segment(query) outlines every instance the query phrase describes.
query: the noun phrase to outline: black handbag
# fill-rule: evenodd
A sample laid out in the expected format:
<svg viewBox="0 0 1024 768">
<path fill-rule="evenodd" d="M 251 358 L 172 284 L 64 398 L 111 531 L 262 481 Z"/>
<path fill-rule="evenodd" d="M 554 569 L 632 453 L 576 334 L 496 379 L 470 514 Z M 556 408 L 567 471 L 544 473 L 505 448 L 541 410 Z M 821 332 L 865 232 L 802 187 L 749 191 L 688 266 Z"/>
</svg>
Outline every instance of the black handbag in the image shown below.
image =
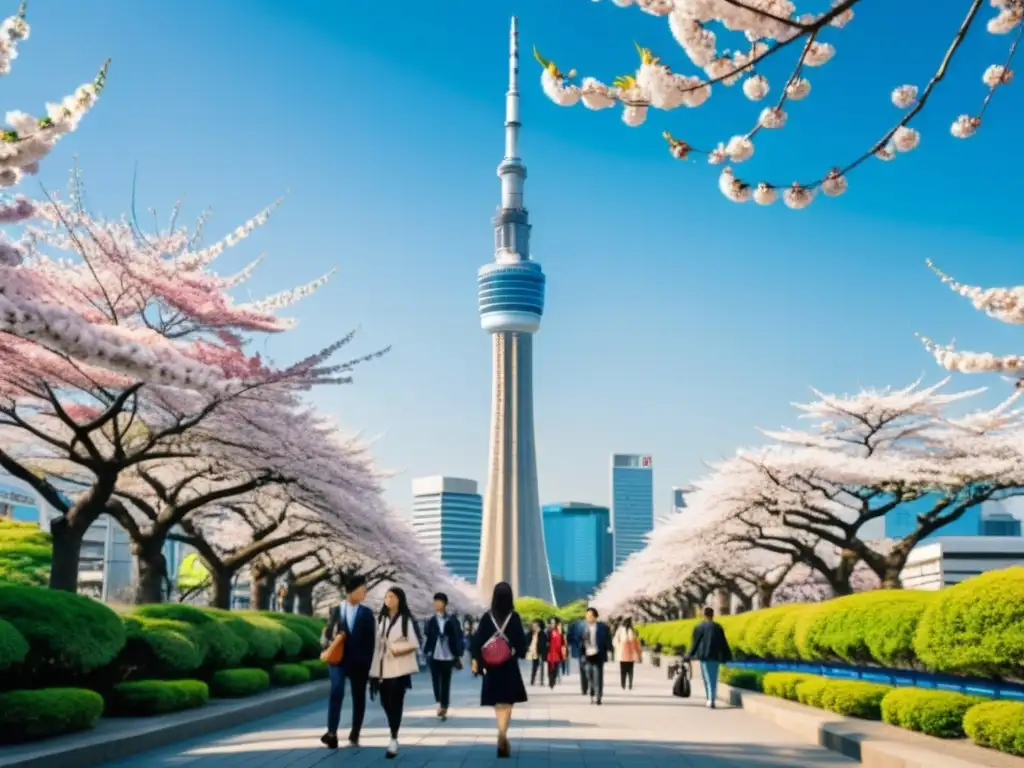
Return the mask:
<svg viewBox="0 0 1024 768">
<path fill-rule="evenodd" d="M 690 683 L 691 672 L 689 664 L 683 664 L 680 667 L 673 684 L 672 692 L 673 696 L 681 698 L 689 698 L 691 694 L 691 681 Z"/>
</svg>

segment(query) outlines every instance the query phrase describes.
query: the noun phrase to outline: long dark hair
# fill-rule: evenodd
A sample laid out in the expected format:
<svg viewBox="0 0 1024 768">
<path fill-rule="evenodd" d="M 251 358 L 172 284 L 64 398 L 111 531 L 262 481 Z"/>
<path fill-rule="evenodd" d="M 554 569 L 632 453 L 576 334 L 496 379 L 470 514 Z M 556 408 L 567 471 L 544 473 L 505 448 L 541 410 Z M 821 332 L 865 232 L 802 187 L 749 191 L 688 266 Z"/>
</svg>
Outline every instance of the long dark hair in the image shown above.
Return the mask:
<svg viewBox="0 0 1024 768">
<path fill-rule="evenodd" d="M 413 628 L 418 640 L 419 636 L 418 627 L 410 611 L 405 591 L 400 587 L 393 585 L 386 591 L 394 594 L 398 601 L 397 616 L 401 617 L 403 635 L 408 637 L 408 630 L 411 621 Z M 379 620 L 386 620 L 390 615 L 386 603 L 384 603 L 379 614 Z"/>
<path fill-rule="evenodd" d="M 493 590 L 490 611 L 494 619 L 500 624 L 514 611 L 514 596 L 512 588 L 507 582 L 501 582 L 496 584 Z"/>
</svg>

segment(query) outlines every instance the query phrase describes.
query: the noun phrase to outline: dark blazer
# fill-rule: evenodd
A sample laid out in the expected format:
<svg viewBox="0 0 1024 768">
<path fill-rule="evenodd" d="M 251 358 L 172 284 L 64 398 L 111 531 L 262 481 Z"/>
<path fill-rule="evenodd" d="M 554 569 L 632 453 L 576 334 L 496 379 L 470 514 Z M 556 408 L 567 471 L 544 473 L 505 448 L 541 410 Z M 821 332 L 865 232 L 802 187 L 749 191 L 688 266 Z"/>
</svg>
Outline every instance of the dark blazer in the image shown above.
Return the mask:
<svg viewBox="0 0 1024 768">
<path fill-rule="evenodd" d="M 465 640 L 458 617 L 451 615 L 446 615 L 444 635 L 447 639 L 449 649 L 455 658 L 461 657 L 465 650 Z M 439 636 L 439 623 L 436 615 L 426 621 L 425 636 L 423 648 L 424 655 L 428 658 L 432 658 Z"/>
<path fill-rule="evenodd" d="M 361 604 L 357 607 L 353 628 L 346 639 L 343 660 L 341 666 L 345 668 L 369 670 L 372 663 L 376 638 L 376 621 L 372 611 Z M 324 647 L 328 646 L 338 631 L 341 620 L 341 606 L 337 605 L 331 610 L 322 640 Z M 343 631 L 349 631 L 346 626 Z"/>
<path fill-rule="evenodd" d="M 704 620 L 694 628 L 692 636 L 691 646 L 686 658 L 702 661 L 712 661 L 726 663 L 732 660 L 732 653 L 726 638 L 724 630 L 720 624 L 710 620 Z"/>
<path fill-rule="evenodd" d="M 609 654 L 612 652 L 612 637 L 608 626 L 603 622 L 598 621 L 596 624 L 596 636 L 597 652 L 596 656 L 587 656 L 587 660 L 599 664 L 603 664 L 607 662 Z M 586 655 L 587 635 L 589 631 L 589 624 L 584 623 L 579 638 L 579 644 L 581 657 Z"/>
</svg>

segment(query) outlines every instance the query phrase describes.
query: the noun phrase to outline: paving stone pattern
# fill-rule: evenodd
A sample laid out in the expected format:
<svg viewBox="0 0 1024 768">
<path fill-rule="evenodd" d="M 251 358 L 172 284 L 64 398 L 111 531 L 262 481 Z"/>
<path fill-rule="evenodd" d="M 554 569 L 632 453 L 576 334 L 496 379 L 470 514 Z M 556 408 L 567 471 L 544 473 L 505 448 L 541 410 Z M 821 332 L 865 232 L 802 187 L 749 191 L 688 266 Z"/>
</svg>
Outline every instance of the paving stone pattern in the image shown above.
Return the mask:
<svg viewBox="0 0 1024 768">
<path fill-rule="evenodd" d="M 479 683 L 466 671 L 455 674 L 449 722 L 438 722 L 428 676 L 418 675 L 408 696 L 400 737 L 401 751 L 396 760 L 386 761 L 384 755 L 388 735 L 379 702 L 369 702 L 361 747 L 329 751 L 318 743 L 324 730 L 325 704 L 306 707 L 121 761 L 107 763 L 108 768 L 313 768 L 363 768 L 388 764 L 409 768 L 476 768 L 480 766 L 514 766 L 573 768 L 823 768 L 858 764 L 823 748 L 807 745 L 768 722 L 720 704 L 718 710 L 705 709 L 703 696 L 685 700 L 672 698 L 665 670 L 638 666 L 634 691 L 620 690 L 617 665 L 609 664 L 607 692 L 602 706 L 591 705 L 580 693 L 576 669 L 553 689 L 530 687 L 530 702 L 516 707 L 510 736 L 514 746 L 511 759 L 496 759 L 494 711 L 479 706 Z M 348 700 L 342 712 L 342 740 L 351 719 Z"/>
</svg>

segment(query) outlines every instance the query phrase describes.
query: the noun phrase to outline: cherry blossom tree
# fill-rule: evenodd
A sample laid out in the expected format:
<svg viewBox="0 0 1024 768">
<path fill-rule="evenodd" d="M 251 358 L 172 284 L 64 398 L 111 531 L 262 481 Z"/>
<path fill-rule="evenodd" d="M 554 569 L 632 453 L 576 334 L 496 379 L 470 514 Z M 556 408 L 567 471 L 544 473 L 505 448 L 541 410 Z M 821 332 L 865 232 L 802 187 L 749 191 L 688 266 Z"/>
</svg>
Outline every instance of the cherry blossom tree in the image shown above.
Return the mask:
<svg viewBox="0 0 1024 768">
<path fill-rule="evenodd" d="M 820 192 L 832 198 L 847 191 L 850 172 L 873 159 L 889 161 L 918 147 L 921 136 L 914 123 L 940 85 L 972 28 L 981 24 L 983 0 L 974 0 L 952 12 L 943 6 L 942 15 L 950 14 L 951 39 L 945 50 L 936 52 L 934 74 L 925 85 L 893 83 L 891 98 L 900 115 L 858 155 L 848 158 L 813 180 L 746 182 L 733 169 L 733 165 L 748 161 L 754 155 L 755 139 L 761 131 L 776 132 L 788 124 L 788 109 L 811 94 L 810 72 L 826 65 L 834 56 L 841 29 L 854 22 L 855 0 L 833 0 L 831 7 L 801 14 L 792 0 L 611 0 L 622 9 L 634 5 L 648 14 L 663 18 L 697 74 L 677 74 L 661 56 L 637 45 L 640 63 L 636 73 L 619 77 L 608 84 L 590 76 L 579 80 L 574 69 L 564 72 L 534 49 L 542 68 L 541 85 L 547 97 L 564 108 L 580 103 L 593 111 L 621 106 L 624 124 L 636 128 L 644 123 L 650 111 L 701 107 L 718 86 L 728 88 L 739 84 L 746 99 L 762 103 L 773 90 L 765 74 L 769 60 L 792 53 L 794 59 L 788 75 L 748 130 L 703 145 L 691 136 L 695 129 L 688 127 L 685 139 L 664 131 L 663 138 L 672 157 L 684 161 L 698 155 L 723 168 L 719 176 L 719 189 L 731 201 L 770 205 L 780 197 L 788 208 L 805 209 Z M 997 90 L 1013 81 L 1011 65 L 1021 34 L 1024 4 L 1021 0 L 990 0 L 997 12 L 985 22 L 989 36 L 970 39 L 991 52 L 994 63 L 981 73 L 977 109 L 951 120 L 951 135 L 964 140 L 977 132 Z"/>
<path fill-rule="evenodd" d="M 986 352 L 963 351 L 956 349 L 953 343 L 942 345 L 922 336 L 925 347 L 945 370 L 967 373 L 998 373 L 1015 382 L 1018 387 L 1024 386 L 1024 356 L 1012 354 L 1000 356 Z M 943 283 L 960 295 L 970 300 L 974 308 L 1001 322 L 1015 325 L 1024 324 L 1024 287 L 1002 288 L 983 288 L 961 283 L 945 273 L 928 260 L 927 264 Z"/>
<path fill-rule="evenodd" d="M 826 395 L 816 391 L 817 402 L 796 405 L 815 426 L 809 430 L 764 432 L 780 444 L 741 454 L 764 482 L 751 499 L 761 512 L 790 530 L 816 537 L 849 557 L 851 567 L 862 560 L 887 587 L 900 587 L 900 574 L 912 549 L 924 538 L 958 519 L 969 509 L 991 499 L 1018 495 L 1024 487 L 1024 461 L 1021 412 L 1011 409 L 1012 399 L 992 408 L 951 417 L 949 406 L 967 401 L 983 390 L 943 394 L 944 381 L 926 388 L 917 383 L 901 389 L 864 390 L 854 395 Z M 906 505 L 912 505 L 915 526 L 901 539 L 876 545 L 864 535 L 865 526 Z"/>
<path fill-rule="evenodd" d="M 23 438 L 0 450 L 0 466 L 35 489 L 60 515 L 52 524 L 55 554 L 50 586 L 71 591 L 76 587 L 79 554 L 83 532 L 102 514 L 108 511 L 122 473 L 141 470 L 151 463 L 195 460 L 197 446 L 183 437 L 205 423 L 230 437 L 225 425 L 243 425 L 253 435 L 281 434 L 281 425 L 269 426 L 284 415 L 294 416 L 296 397 L 314 385 L 349 383 L 353 367 L 387 350 L 333 364 L 331 360 L 352 338 L 352 334 L 295 364 L 279 367 L 245 349 L 253 334 L 286 332 L 295 322 L 276 313 L 323 285 L 328 276 L 258 301 L 236 304 L 229 292 L 249 279 L 259 259 L 235 275 L 223 278 L 210 270 L 213 260 L 267 222 L 270 207 L 213 245 L 202 245 L 203 218 L 194 232 L 176 225 L 176 214 L 169 229 L 144 234 L 130 219 L 111 221 L 91 216 L 85 211 L 79 186 L 73 184 L 70 204 L 52 200 L 37 209 L 37 222 L 27 228 L 21 265 L 0 265 L 0 427 Z M 82 490 L 68 498 L 39 469 L 57 463 L 59 474 L 74 475 Z M 289 422 L 295 430 L 310 422 L 311 418 Z M 286 457 L 292 469 L 302 452 Z"/>
<path fill-rule="evenodd" d="M 50 152 L 62 137 L 75 130 L 83 117 L 95 104 L 105 84 L 109 60 L 101 69 L 93 81 L 78 87 L 73 94 L 56 103 L 46 104 L 46 116 L 39 118 L 20 111 L 7 112 L 6 118 L 8 128 L 0 132 L 0 187 L 9 188 L 16 185 L 26 174 L 36 174 L 40 163 Z M 5 19 L 0 24 L 0 77 L 9 74 L 13 60 L 19 55 L 19 43 L 29 39 L 30 27 L 26 17 L 28 2 L 22 2 L 16 14 Z M 35 205 L 19 197 L 11 204 L 5 204 L 0 215 L 0 223 L 15 223 L 32 217 Z M 19 257 L 18 248 L 4 239 L 0 244 L 0 265 L 15 260 Z"/>
</svg>

